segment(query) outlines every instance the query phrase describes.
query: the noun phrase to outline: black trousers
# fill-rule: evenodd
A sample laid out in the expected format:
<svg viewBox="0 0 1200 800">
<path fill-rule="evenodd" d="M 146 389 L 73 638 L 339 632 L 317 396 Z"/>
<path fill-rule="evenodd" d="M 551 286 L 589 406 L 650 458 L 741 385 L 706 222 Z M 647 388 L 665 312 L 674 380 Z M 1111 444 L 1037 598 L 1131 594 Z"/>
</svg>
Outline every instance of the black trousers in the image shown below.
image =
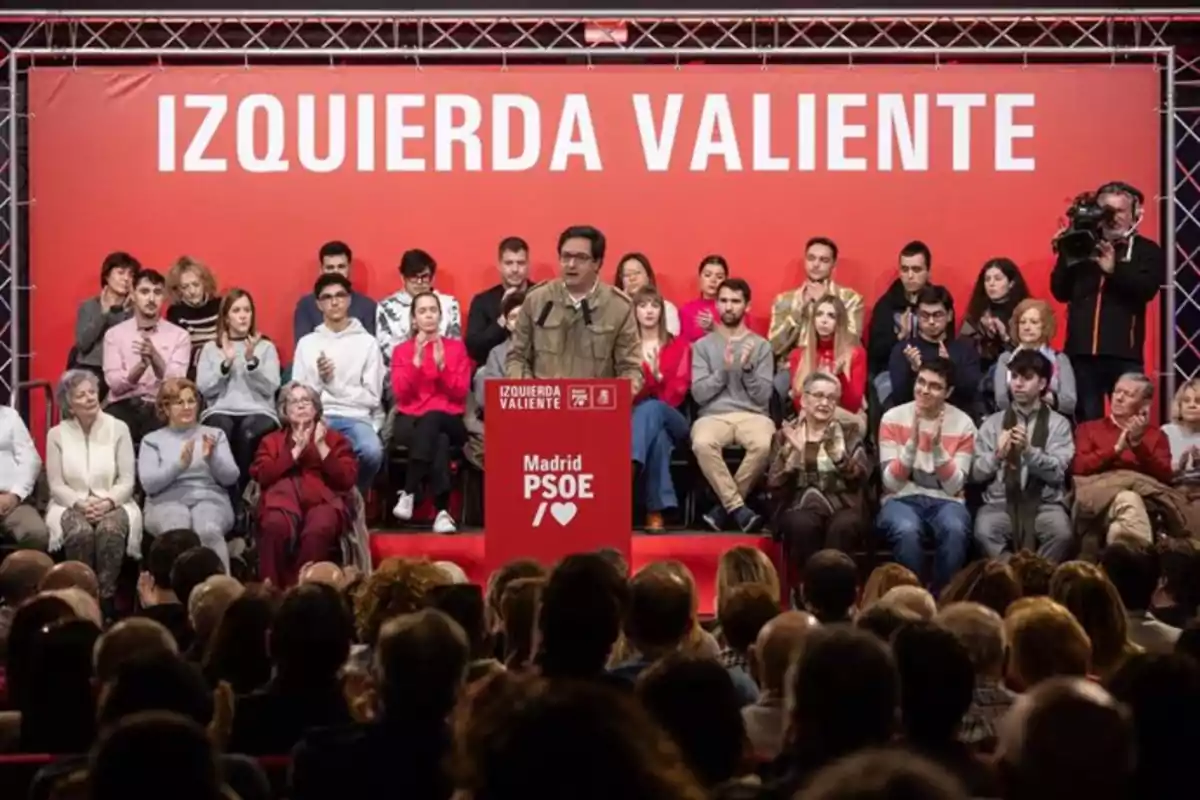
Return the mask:
<svg viewBox="0 0 1200 800">
<path fill-rule="evenodd" d="M 262 414 L 240 415 L 232 415 L 213 413 L 204 418 L 203 424 L 222 430 L 229 441 L 232 453 L 240 472 L 238 484 L 238 497 L 250 480 L 250 469 L 262 438 L 280 427 L 271 417 Z"/>
<path fill-rule="evenodd" d="M 166 422 L 158 414 L 156 406 L 153 402 L 137 397 L 133 397 L 114 402 L 105 407 L 106 412 L 125 423 L 129 428 L 135 451 L 135 456 L 141 441 L 147 434 L 165 426 Z"/>
<path fill-rule="evenodd" d="M 1145 367 L 1141 361 L 1107 356 L 1075 355 L 1069 357 L 1076 379 L 1078 400 L 1076 407 L 1075 418 L 1078 423 L 1103 418 L 1105 414 L 1105 401 L 1110 396 L 1120 376 L 1130 372 L 1142 373 Z"/>
<path fill-rule="evenodd" d="M 405 491 L 413 496 L 416 501 L 420 502 L 422 487 L 427 483 L 439 510 L 447 510 L 452 485 L 451 476 L 451 451 L 464 445 L 468 436 L 461 416 L 435 411 L 415 417 L 397 413 L 393 425 L 393 444 L 407 446 L 409 453 L 408 466 L 405 481 Z"/>
<path fill-rule="evenodd" d="M 822 549 L 835 549 L 852 554 L 861 540 L 864 525 L 861 513 L 853 509 L 844 509 L 832 512 L 813 506 L 801 508 L 792 508 L 782 513 L 777 522 L 777 531 L 784 542 L 789 561 L 797 570 L 797 575 L 802 576 L 804 567 L 810 557 Z"/>
</svg>

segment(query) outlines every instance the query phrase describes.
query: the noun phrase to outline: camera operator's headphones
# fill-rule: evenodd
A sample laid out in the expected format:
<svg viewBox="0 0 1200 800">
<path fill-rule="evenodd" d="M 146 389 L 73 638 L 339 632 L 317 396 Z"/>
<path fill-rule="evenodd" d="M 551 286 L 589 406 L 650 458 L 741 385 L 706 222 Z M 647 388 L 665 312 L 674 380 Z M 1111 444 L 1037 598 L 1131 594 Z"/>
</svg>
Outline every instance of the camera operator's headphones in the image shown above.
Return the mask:
<svg viewBox="0 0 1200 800">
<path fill-rule="evenodd" d="M 1120 181 L 1113 181 L 1102 185 L 1096 192 L 1097 196 L 1105 194 L 1118 193 L 1128 195 L 1132 200 L 1134 221 L 1130 231 L 1131 234 L 1138 228 L 1144 215 L 1144 196 L 1142 192 L 1130 184 Z"/>
</svg>

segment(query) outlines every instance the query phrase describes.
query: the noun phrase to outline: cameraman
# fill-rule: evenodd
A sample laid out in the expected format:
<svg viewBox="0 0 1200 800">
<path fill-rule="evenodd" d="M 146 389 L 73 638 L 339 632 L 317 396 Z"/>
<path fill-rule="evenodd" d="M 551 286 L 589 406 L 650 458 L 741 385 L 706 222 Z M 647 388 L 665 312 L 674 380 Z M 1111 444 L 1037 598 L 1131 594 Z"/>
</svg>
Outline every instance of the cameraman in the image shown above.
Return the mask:
<svg viewBox="0 0 1200 800">
<path fill-rule="evenodd" d="M 1067 304 L 1067 334 L 1064 352 L 1070 357 L 1076 376 L 1079 400 L 1075 417 L 1080 422 L 1103 418 L 1106 399 L 1123 373 L 1144 373 L 1145 312 L 1147 304 L 1154 299 L 1164 281 L 1165 261 L 1160 245 L 1136 233 L 1143 216 L 1144 197 L 1138 189 L 1121 182 L 1111 182 L 1097 190 L 1097 203 L 1110 211 L 1102 229 L 1102 238 L 1094 254 L 1075 261 L 1060 253 L 1051 275 L 1051 291 L 1056 300 Z"/>
</svg>

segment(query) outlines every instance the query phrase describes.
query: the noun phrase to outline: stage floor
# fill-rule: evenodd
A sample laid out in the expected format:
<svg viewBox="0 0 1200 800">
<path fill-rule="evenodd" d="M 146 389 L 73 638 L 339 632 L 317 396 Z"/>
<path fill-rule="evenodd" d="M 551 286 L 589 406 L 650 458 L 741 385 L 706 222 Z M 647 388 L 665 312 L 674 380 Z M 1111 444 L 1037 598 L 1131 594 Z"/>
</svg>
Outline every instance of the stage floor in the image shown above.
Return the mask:
<svg viewBox="0 0 1200 800">
<path fill-rule="evenodd" d="M 636 532 L 632 537 L 631 568 L 635 571 L 646 564 L 657 560 L 672 559 L 682 562 L 692 571 L 696 579 L 701 615 L 712 615 L 717 565 L 722 553 L 737 545 L 749 545 L 764 550 L 778 566 L 778 546 L 768 536 L 685 531 L 651 535 Z M 387 557 L 426 557 L 432 560 L 452 561 L 462 567 L 473 582 L 486 585 L 487 577 L 484 555 L 484 536 L 482 531 L 445 535 L 418 532 L 378 530 L 371 534 L 371 551 L 375 564 Z"/>
</svg>

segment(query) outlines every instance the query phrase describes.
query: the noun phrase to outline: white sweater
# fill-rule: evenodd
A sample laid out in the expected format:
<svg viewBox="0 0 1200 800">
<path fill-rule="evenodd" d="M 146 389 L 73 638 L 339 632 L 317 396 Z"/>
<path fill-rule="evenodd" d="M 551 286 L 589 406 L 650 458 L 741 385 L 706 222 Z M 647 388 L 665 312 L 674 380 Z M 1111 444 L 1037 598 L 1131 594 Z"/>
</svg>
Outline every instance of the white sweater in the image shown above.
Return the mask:
<svg viewBox="0 0 1200 800">
<path fill-rule="evenodd" d="M 124 508 L 129 518 L 130 527 L 126 553 L 135 560 L 141 557 L 142 514 L 133 496 L 135 479 L 134 452 L 129 430 L 125 423 L 106 413 L 100 413 L 87 434 L 75 419 L 66 419 L 48 432 L 46 466 L 51 498 L 47 508 L 46 522 L 50 532 L 50 551 L 58 551 L 63 545 L 62 515 L 78 502 L 91 496 L 109 499 L 118 507 Z"/>
<path fill-rule="evenodd" d="M 301 338 L 297 345 L 293 361 L 292 379 L 310 386 L 319 391 L 326 416 L 361 420 L 372 423 L 378 431 L 384 421 L 381 402 L 384 373 L 381 355 L 377 342 L 358 320 L 351 318 L 348 326 L 340 332 L 332 332 L 323 324 Z M 321 380 L 317 364 L 322 352 L 334 363 L 334 374 L 328 383 Z"/>
<path fill-rule="evenodd" d="M 29 432 L 19 413 L 13 408 L 6 406 L 0 406 L 0 492 L 13 493 L 22 501 L 32 493 L 40 473 L 42 462 Z"/>
</svg>

